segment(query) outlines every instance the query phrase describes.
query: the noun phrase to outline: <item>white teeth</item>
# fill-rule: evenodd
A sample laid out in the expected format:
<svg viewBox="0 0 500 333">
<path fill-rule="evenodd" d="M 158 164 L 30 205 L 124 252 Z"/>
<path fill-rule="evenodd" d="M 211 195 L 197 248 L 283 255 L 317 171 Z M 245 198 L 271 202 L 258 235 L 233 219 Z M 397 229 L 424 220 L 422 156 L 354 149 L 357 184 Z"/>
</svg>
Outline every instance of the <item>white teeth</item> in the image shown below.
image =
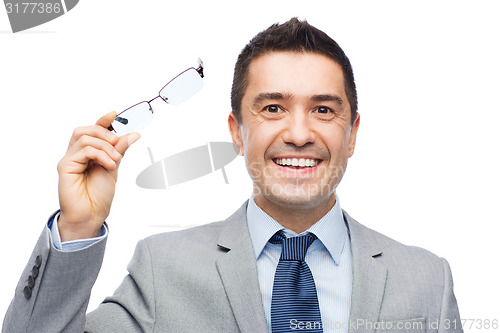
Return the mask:
<svg viewBox="0 0 500 333">
<path fill-rule="evenodd" d="M 305 167 L 312 167 L 316 166 L 319 162 L 319 160 L 311 159 L 299 158 L 301 159 L 293 158 L 278 158 L 274 160 L 278 165 L 284 166 Z"/>
</svg>

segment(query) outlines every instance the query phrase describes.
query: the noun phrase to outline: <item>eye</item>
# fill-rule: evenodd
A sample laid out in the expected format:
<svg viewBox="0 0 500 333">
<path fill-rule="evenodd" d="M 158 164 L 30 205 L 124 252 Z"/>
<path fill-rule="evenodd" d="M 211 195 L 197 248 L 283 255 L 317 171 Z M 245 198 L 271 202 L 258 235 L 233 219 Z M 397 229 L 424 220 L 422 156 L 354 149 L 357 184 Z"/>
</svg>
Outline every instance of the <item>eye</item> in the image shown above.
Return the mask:
<svg viewBox="0 0 500 333">
<path fill-rule="evenodd" d="M 320 114 L 327 114 L 331 113 L 333 114 L 335 113 L 331 108 L 323 106 L 321 106 L 316 109 L 316 111 Z"/>
<path fill-rule="evenodd" d="M 270 112 L 268 113 L 272 113 L 274 114 L 279 112 L 282 111 L 281 107 L 277 105 L 269 105 L 265 107 L 264 110 L 265 111 Z"/>
</svg>

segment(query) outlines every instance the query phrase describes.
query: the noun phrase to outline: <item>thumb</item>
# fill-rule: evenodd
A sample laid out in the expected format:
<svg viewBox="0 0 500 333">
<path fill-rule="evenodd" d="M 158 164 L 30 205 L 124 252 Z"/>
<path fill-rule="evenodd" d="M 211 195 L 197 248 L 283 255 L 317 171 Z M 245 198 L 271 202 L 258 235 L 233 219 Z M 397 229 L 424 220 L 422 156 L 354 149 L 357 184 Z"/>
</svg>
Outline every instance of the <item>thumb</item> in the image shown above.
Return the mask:
<svg viewBox="0 0 500 333">
<path fill-rule="evenodd" d="M 114 111 L 112 111 L 105 115 L 100 118 L 96 123 L 96 125 L 99 125 L 105 128 L 108 128 L 116 117 L 117 115 L 118 114 Z"/>
<path fill-rule="evenodd" d="M 132 133 L 130 133 L 126 135 L 119 137 L 119 138 L 118 142 L 114 146 L 117 151 L 121 154 L 124 155 L 128 148 L 140 138 L 140 134 L 136 132 Z"/>
</svg>

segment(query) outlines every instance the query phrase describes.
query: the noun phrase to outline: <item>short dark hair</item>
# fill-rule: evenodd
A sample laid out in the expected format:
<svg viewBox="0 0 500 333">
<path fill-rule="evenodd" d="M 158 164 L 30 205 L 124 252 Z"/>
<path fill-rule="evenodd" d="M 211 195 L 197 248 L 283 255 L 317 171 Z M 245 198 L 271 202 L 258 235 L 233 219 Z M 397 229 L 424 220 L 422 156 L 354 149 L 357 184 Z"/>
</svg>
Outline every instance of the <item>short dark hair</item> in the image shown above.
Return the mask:
<svg viewBox="0 0 500 333">
<path fill-rule="evenodd" d="M 251 62 L 258 57 L 267 53 L 272 52 L 286 51 L 315 53 L 327 56 L 341 66 L 344 78 L 344 86 L 345 90 L 351 110 L 351 124 L 353 123 L 357 113 L 357 95 L 352 68 L 349 60 L 339 45 L 324 32 L 312 26 L 306 21 L 301 21 L 294 17 L 288 21 L 282 24 L 274 24 L 254 37 L 250 41 L 243 49 L 239 55 L 235 67 L 231 95 L 231 107 L 239 123 L 241 123 L 241 103 L 248 85 L 248 71 Z"/>
</svg>

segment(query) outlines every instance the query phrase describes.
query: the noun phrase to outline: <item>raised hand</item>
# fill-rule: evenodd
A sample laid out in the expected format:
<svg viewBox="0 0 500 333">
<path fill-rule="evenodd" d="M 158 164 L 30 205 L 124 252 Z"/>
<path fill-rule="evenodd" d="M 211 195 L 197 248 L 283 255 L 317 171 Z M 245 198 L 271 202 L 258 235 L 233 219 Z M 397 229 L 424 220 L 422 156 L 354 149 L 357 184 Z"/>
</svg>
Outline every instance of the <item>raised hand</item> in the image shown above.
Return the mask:
<svg viewBox="0 0 500 333">
<path fill-rule="evenodd" d="M 138 133 L 132 133 L 119 137 L 107 129 L 116 116 L 116 112 L 112 112 L 99 119 L 95 125 L 75 129 L 66 154 L 58 164 L 60 213 L 58 224 L 62 242 L 63 241 L 96 237 L 103 223 L 109 214 L 112 201 L 114 196 L 119 164 L 127 149 L 141 137 Z"/>
</svg>

